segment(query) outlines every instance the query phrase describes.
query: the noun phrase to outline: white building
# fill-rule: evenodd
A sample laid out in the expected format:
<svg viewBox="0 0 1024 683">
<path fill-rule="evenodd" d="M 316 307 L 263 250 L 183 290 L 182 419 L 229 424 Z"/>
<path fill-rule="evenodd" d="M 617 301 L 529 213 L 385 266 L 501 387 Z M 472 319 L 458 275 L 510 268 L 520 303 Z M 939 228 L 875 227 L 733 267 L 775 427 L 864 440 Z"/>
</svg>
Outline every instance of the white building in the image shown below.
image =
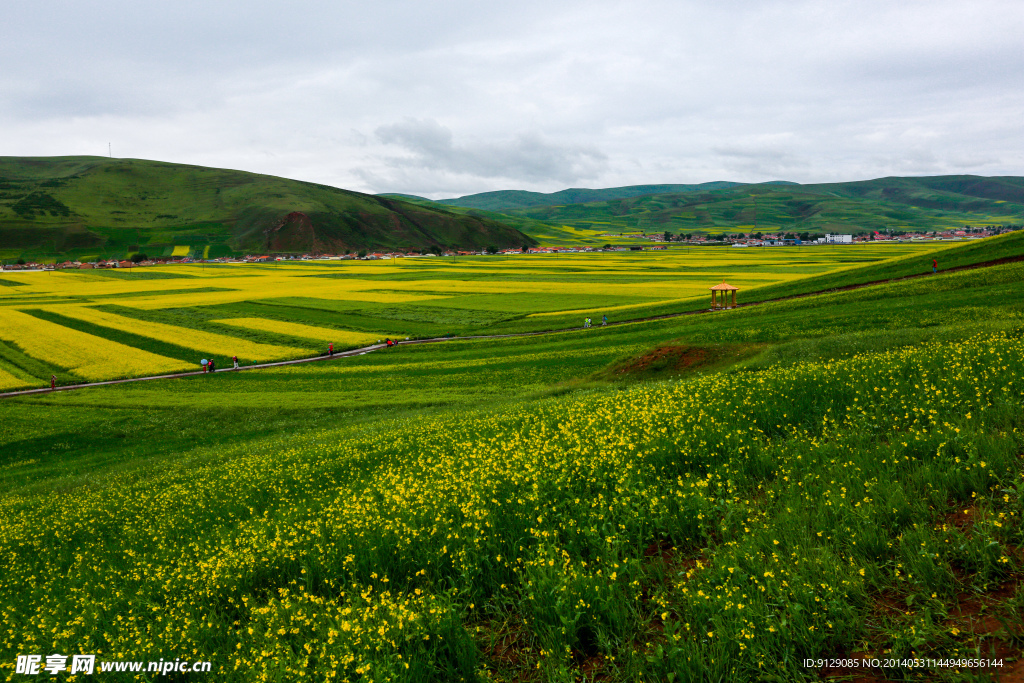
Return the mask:
<svg viewBox="0 0 1024 683">
<path fill-rule="evenodd" d="M 852 244 L 853 240 L 852 235 L 846 234 L 825 234 L 825 242 L 828 244 Z"/>
</svg>

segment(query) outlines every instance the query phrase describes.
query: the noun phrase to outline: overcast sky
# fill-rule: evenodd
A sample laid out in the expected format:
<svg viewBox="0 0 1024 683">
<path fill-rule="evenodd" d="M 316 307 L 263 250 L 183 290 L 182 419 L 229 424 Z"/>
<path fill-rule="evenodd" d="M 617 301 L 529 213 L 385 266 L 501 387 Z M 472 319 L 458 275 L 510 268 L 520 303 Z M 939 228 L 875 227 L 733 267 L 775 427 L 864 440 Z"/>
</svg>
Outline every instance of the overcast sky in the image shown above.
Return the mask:
<svg viewBox="0 0 1024 683">
<path fill-rule="evenodd" d="M 0 156 L 106 155 L 152 159 L 255 171 L 370 192 L 401 192 L 439 198 L 497 189 L 535 190 L 723 180 L 816 182 L 933 174 L 1024 175 L 1024 3 L 1020 0 L 733 0 L 484 2 L 192 0 L 159 3 L 122 0 L 5 2 L 0 14 Z"/>
</svg>

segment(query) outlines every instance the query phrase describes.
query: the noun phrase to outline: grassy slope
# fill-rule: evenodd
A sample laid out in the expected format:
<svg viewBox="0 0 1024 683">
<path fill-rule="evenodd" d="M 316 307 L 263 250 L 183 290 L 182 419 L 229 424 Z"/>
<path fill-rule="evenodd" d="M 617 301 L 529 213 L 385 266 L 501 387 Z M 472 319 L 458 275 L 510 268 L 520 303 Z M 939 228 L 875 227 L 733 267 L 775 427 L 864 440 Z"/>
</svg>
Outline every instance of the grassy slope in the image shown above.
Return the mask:
<svg viewBox="0 0 1024 683">
<path fill-rule="evenodd" d="M 966 212 L 991 209 L 991 202 L 1007 202 L 1019 205 L 1024 204 L 1024 178 L 1012 176 L 998 177 L 986 177 L 963 175 L 907 178 L 893 177 L 857 182 L 805 185 L 805 189 L 822 194 L 831 194 L 854 198 L 865 198 L 935 209 L 958 209 Z"/>
<path fill-rule="evenodd" d="M 0 157 L 0 249 L 35 253 L 92 252 L 126 253 L 134 246 L 158 255 L 171 244 L 261 251 L 268 248 L 264 232 L 293 211 L 310 216 L 319 248 L 333 251 L 364 248 L 448 246 L 518 246 L 530 241 L 498 221 L 453 213 L 437 205 L 429 207 L 303 182 L 244 172 L 150 161 L 79 157 L 31 158 Z M 276 243 L 280 251 L 303 251 L 315 247 L 311 237 L 293 224 Z"/>
<path fill-rule="evenodd" d="M 972 648 L 1004 654 L 1022 625 L 1019 597 L 995 603 L 992 633 L 973 636 L 951 606 L 1001 591 L 1019 573 L 1021 405 L 1014 383 L 1024 377 L 1019 341 L 963 343 L 971 335 L 1008 331 L 1020 336 L 1022 265 L 1008 264 L 989 271 L 971 271 L 731 312 L 534 339 L 413 347 L 332 365 L 86 392 L 4 404 L 4 546 L 16 559 L 0 582 L 0 606 L 16 629 L 0 645 L 68 649 L 89 636 L 103 652 L 158 658 L 177 648 L 198 649 L 223 667 L 223 679 L 255 680 L 275 667 L 310 667 L 302 646 L 354 678 L 357 665 L 407 681 L 457 680 L 484 666 L 499 680 L 561 680 L 569 670 L 594 667 L 611 680 L 659 679 L 684 669 L 704 677 L 753 680 L 765 670 L 787 680 L 804 673 L 800 658 L 869 652 L 897 656 L 974 656 Z M 718 373 L 678 384 L 647 383 L 632 391 L 594 389 L 553 400 L 527 397 L 674 338 L 675 345 L 758 344 L 777 349 L 802 341 L 826 340 L 817 363 L 758 372 Z M 859 360 L 819 362 L 859 351 L 953 339 L 956 344 Z M 49 626 L 87 606 L 87 620 L 51 637 Z M 144 604 L 146 616 L 125 624 L 114 618 Z M 429 400 L 459 409 L 432 415 Z M 30 572 L 39 589 L 24 590 Z"/>
<path fill-rule="evenodd" d="M 896 279 L 929 274 L 932 270 L 932 260 L 937 261 L 940 269 L 945 270 L 998 260 L 1024 257 L 1024 231 L 1017 231 L 988 239 L 949 245 L 938 244 L 936 250 L 918 255 L 903 257 L 828 273 L 804 279 L 794 283 L 792 287 L 768 286 L 753 291 L 749 301 L 760 301 L 778 297 L 815 292 L 878 281 Z M 839 249 L 838 245 L 824 248 Z"/>
</svg>

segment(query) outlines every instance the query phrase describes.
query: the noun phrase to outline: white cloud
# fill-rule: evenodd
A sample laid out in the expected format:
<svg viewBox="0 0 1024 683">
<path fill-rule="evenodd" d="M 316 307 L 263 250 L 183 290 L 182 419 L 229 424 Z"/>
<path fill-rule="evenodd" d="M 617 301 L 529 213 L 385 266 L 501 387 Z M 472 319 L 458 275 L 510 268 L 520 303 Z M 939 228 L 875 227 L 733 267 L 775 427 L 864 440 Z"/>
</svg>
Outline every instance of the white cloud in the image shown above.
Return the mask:
<svg viewBox="0 0 1024 683">
<path fill-rule="evenodd" d="M 375 132 L 379 140 L 407 151 L 406 155 L 387 159 L 387 164 L 398 170 L 410 169 L 445 172 L 489 179 L 519 180 L 531 183 L 550 181 L 569 183 L 596 178 L 605 165 L 605 156 L 598 150 L 576 145 L 561 145 L 549 142 L 536 133 L 521 133 L 502 141 L 484 141 L 471 145 L 455 145 L 451 131 L 435 121 L 409 118 L 402 122 L 379 127 Z"/>
<path fill-rule="evenodd" d="M 370 3 L 225 1 L 142 4 L 118 0 L 81 0 L 64 4 L 16 3 L 6 9 L 0 44 L 0 155 L 102 154 L 113 141 L 114 154 L 240 168 L 374 192 L 395 191 L 442 197 L 507 187 L 549 191 L 580 183 L 595 187 L 637 183 L 785 179 L 814 182 L 917 173 L 1023 174 L 1024 147 L 1024 58 L 1019 48 L 1024 6 L 1019 0 L 907 0 L 763 1 L 525 2 L 501 6 L 464 0 L 438 4 L 407 0 Z"/>
</svg>

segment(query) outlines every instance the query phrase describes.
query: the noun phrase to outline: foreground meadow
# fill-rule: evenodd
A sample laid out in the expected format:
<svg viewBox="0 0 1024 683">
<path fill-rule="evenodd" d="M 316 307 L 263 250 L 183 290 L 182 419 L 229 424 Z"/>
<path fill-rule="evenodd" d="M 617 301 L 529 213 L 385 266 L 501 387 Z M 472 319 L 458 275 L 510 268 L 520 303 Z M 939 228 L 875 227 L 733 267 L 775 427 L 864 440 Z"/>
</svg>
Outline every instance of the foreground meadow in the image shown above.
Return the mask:
<svg viewBox="0 0 1024 683">
<path fill-rule="evenodd" d="M 113 475 L 99 486 L 79 486 L 50 496 L 6 495 L 2 502 L 0 612 L 7 627 L 0 637 L 3 652 L 93 652 L 110 659 L 201 658 L 215 662 L 218 680 L 557 680 L 573 680 L 589 671 L 616 680 L 751 680 L 770 674 L 788 680 L 810 674 L 802 660 L 868 652 L 880 657 L 971 657 L 978 635 L 953 618 L 959 604 L 1012 584 L 1020 574 L 1023 345 L 1019 338 L 999 334 L 832 361 L 557 398 L 491 413 L 455 414 L 323 429 L 183 453 L 172 468 Z M 1024 607 L 1020 593 L 1004 606 L 1005 634 L 987 643 L 995 657 L 1018 651 Z"/>
<path fill-rule="evenodd" d="M 825 673 L 853 673 L 805 665 L 805 658 L 1001 659 L 982 673 L 951 666 L 878 668 L 874 678 L 960 680 L 1019 672 L 1024 620 L 1022 529 L 1024 426 L 1024 264 L 1008 264 L 780 302 L 728 312 L 527 338 L 445 343 L 316 364 L 53 394 L 0 403 L 0 672 L 13 681 L 16 654 L 97 654 L 100 660 L 211 660 L 214 680 L 501 681 L 817 680 Z M 983 262 L 1008 249 L 1006 239 L 971 257 Z M 899 274 L 912 260 L 878 265 Z"/>
<path fill-rule="evenodd" d="M 855 265 L 875 264 L 910 253 L 930 253 L 936 246 L 867 245 L 841 249 L 823 247 L 738 250 L 711 248 L 659 252 L 480 257 L 465 259 L 413 258 L 392 261 L 291 263 L 280 265 L 167 266 L 127 271 L 63 271 L 51 273 L 4 273 L 0 285 L 0 391 L 48 384 L 52 374 L 63 384 L 199 369 L 199 360 L 212 357 L 222 369 L 236 355 L 243 365 L 319 355 L 333 342 L 336 350 L 365 346 L 385 337 L 414 338 L 497 332 L 504 333 L 576 327 L 587 316 L 618 321 L 706 307 L 706 288 L 726 278 L 744 292 L 777 286 Z"/>
</svg>

